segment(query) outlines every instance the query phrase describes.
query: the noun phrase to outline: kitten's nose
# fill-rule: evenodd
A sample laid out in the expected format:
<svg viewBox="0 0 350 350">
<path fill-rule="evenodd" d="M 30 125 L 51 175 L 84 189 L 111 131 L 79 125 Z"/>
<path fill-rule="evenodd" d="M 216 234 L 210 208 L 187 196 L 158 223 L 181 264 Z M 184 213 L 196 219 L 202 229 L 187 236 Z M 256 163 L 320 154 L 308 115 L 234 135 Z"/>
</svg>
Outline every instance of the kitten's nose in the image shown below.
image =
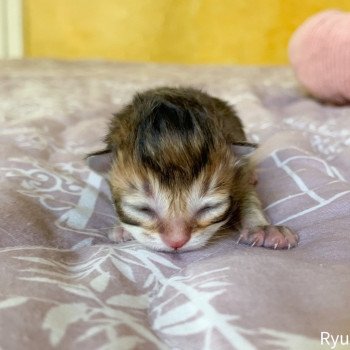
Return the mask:
<svg viewBox="0 0 350 350">
<path fill-rule="evenodd" d="M 189 241 L 190 237 L 189 235 L 179 236 L 181 237 L 175 236 L 170 235 L 168 236 L 161 237 L 166 245 L 176 250 L 182 247 Z"/>
<path fill-rule="evenodd" d="M 191 236 L 191 231 L 189 226 L 182 220 L 178 220 L 170 220 L 166 223 L 164 232 L 161 234 L 161 238 L 167 246 L 176 250 L 182 247 L 190 240 Z"/>
</svg>

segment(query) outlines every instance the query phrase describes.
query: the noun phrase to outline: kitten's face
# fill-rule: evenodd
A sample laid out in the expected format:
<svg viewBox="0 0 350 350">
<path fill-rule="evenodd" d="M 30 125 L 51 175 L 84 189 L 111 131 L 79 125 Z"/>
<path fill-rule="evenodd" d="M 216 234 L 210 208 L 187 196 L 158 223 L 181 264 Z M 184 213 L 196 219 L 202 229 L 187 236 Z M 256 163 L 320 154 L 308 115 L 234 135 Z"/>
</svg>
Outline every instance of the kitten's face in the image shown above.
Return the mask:
<svg viewBox="0 0 350 350">
<path fill-rule="evenodd" d="M 141 171 L 130 164 L 121 166 L 113 165 L 110 174 L 110 181 L 117 212 L 121 221 L 122 227 L 132 235 L 136 240 L 153 249 L 163 251 L 183 251 L 196 249 L 202 247 L 230 218 L 233 208 L 231 192 L 234 171 L 227 162 L 223 161 L 221 163 L 208 167 L 202 171 L 196 179 L 186 185 L 181 184 L 181 180 L 175 185 L 165 185 L 153 172 Z"/>
</svg>

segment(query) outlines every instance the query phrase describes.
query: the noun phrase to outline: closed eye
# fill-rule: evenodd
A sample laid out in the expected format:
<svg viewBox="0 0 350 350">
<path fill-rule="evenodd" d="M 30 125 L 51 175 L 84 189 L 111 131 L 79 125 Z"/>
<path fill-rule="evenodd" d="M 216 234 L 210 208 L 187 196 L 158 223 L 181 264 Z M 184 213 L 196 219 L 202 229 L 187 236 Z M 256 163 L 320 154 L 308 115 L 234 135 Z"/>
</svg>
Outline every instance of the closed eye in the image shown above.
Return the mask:
<svg viewBox="0 0 350 350">
<path fill-rule="evenodd" d="M 223 223 L 227 221 L 232 212 L 232 204 L 233 206 L 232 198 L 228 196 L 227 200 L 214 203 L 209 202 L 204 205 L 197 211 L 196 216 L 197 222 L 203 225 L 207 226 L 219 223 Z"/>
<path fill-rule="evenodd" d="M 156 214 L 156 212 L 151 208 L 146 206 L 138 207 L 136 206 L 133 208 L 143 214 L 150 216 L 155 216 Z"/>
<path fill-rule="evenodd" d="M 124 204 L 124 209 L 129 215 L 136 216 L 146 216 L 149 218 L 154 218 L 157 216 L 156 211 L 151 208 L 151 207 L 145 205 L 137 206 L 139 205 L 126 204 L 125 206 Z"/>
<path fill-rule="evenodd" d="M 224 207 L 226 207 L 226 202 L 218 202 L 220 203 L 207 204 L 202 207 L 196 212 L 196 216 L 203 216 L 212 212 L 214 213 L 214 211 L 217 212 L 221 212 Z"/>
<path fill-rule="evenodd" d="M 207 213 L 211 211 L 212 210 L 217 209 L 224 204 L 220 203 L 216 203 L 218 204 L 209 204 L 204 206 L 197 211 L 196 215 L 202 215 Z"/>
</svg>

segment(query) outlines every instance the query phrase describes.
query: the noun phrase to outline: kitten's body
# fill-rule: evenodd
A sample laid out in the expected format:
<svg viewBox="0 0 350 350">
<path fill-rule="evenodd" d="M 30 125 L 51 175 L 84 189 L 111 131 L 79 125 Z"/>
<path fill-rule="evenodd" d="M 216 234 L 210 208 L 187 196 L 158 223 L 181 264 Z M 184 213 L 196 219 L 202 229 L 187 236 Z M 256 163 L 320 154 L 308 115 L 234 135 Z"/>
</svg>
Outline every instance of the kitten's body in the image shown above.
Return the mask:
<svg viewBox="0 0 350 350">
<path fill-rule="evenodd" d="M 131 104 L 128 105 L 112 119 L 106 140 L 107 150 L 111 153 L 113 161 L 109 174 L 109 178 L 112 194 L 121 225 L 113 233 L 115 239 L 122 239 L 127 231 L 135 238 L 153 249 L 169 251 L 194 249 L 204 245 L 212 235 L 225 227 L 229 227 L 240 232 L 240 242 L 276 248 L 288 248 L 297 244 L 297 236 L 287 228 L 270 226 L 263 214 L 254 187 L 254 175 L 246 152 L 255 145 L 247 143 L 242 123 L 231 107 L 221 100 L 194 89 L 157 88 L 136 95 Z"/>
</svg>

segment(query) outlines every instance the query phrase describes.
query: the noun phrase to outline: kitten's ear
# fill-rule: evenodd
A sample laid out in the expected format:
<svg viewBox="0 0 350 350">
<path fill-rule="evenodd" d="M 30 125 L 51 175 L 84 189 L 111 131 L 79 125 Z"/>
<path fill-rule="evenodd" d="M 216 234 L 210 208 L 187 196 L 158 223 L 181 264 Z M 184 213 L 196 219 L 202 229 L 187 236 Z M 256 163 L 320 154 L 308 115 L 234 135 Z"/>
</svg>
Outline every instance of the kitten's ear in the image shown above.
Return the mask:
<svg viewBox="0 0 350 350">
<path fill-rule="evenodd" d="M 110 169 L 112 164 L 112 151 L 109 149 L 105 149 L 103 150 L 88 154 L 85 158 L 89 167 L 96 172 L 102 175 L 106 174 Z"/>
<path fill-rule="evenodd" d="M 234 154 L 238 157 L 245 157 L 249 156 L 258 148 L 258 144 L 254 143 L 246 142 L 233 142 L 235 143 L 231 143 L 231 149 Z"/>
</svg>

